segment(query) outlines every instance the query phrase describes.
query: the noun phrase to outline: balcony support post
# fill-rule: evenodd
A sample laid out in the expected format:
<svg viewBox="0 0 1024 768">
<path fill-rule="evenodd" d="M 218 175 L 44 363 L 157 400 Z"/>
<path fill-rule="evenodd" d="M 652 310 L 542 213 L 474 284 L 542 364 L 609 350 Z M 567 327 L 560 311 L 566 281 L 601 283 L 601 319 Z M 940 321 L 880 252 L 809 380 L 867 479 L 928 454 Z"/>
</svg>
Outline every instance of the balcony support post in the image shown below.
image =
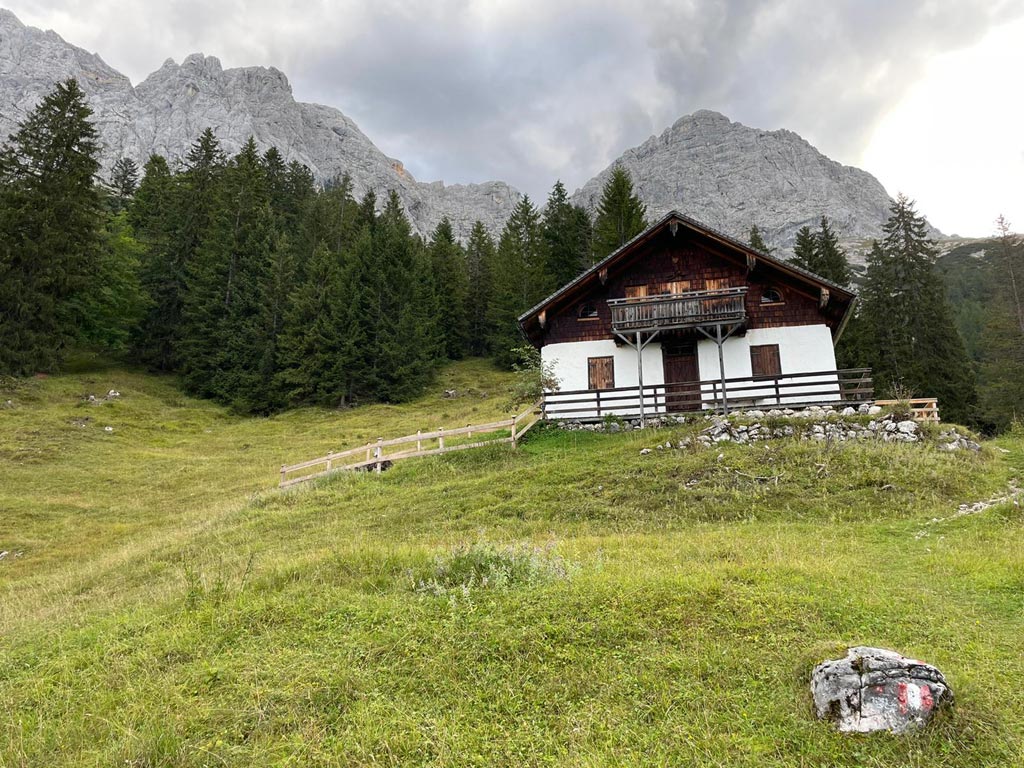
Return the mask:
<svg viewBox="0 0 1024 768">
<path fill-rule="evenodd" d="M 719 323 L 715 325 L 715 334 L 713 335 L 703 327 L 698 326 L 698 330 L 709 339 L 715 342 L 718 350 L 718 354 L 720 370 L 720 381 L 722 389 L 722 408 L 724 416 L 729 414 L 726 386 L 726 376 L 724 362 L 724 354 L 723 350 L 724 342 L 739 328 L 741 324 L 733 324 L 723 335 L 723 324 Z"/>
<path fill-rule="evenodd" d="M 637 355 L 637 366 L 640 424 L 643 429 L 646 425 L 646 419 L 644 397 L 643 364 L 642 356 L 644 348 L 652 342 L 659 332 L 656 330 L 645 339 L 643 339 L 641 331 L 636 331 L 634 340 L 620 333 L 615 333 L 627 345 L 636 349 Z"/>
</svg>

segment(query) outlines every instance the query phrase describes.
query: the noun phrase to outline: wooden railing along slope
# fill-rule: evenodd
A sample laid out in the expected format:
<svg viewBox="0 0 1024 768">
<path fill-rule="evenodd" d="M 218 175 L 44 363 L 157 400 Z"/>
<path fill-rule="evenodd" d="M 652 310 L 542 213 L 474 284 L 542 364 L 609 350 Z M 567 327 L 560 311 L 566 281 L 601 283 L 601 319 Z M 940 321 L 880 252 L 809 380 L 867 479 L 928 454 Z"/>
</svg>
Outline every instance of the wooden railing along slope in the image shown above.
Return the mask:
<svg viewBox="0 0 1024 768">
<path fill-rule="evenodd" d="M 522 413 L 512 418 L 494 422 L 451 429 L 440 429 L 430 432 L 423 432 L 386 440 L 380 438 L 375 442 L 292 465 L 283 465 L 280 470 L 279 487 L 284 488 L 344 470 L 372 469 L 380 473 L 384 464 L 404 459 L 442 454 L 490 445 L 505 443 L 516 445 L 521 437 L 543 417 L 541 401 Z M 459 438 L 471 439 L 475 435 L 491 434 L 508 430 L 508 436 L 468 442 L 450 442 Z M 399 446 L 411 446 L 407 449 L 389 453 L 385 449 L 394 448 Z"/>
<path fill-rule="evenodd" d="M 908 400 L 875 400 L 875 405 L 882 406 L 894 406 L 902 404 L 908 405 L 912 413 L 915 420 L 936 422 L 940 421 L 938 409 L 937 398 L 912 398 Z"/>
</svg>

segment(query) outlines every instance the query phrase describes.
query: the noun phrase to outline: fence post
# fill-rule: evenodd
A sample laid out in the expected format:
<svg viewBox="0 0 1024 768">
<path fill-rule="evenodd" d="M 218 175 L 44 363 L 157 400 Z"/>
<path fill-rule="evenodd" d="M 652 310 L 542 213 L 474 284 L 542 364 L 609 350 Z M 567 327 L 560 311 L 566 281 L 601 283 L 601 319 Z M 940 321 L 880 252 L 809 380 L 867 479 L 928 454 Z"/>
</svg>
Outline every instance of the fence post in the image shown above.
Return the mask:
<svg viewBox="0 0 1024 768">
<path fill-rule="evenodd" d="M 511 441 L 514 449 L 517 448 L 517 417 L 513 417 L 510 422 L 511 430 Z"/>
<path fill-rule="evenodd" d="M 471 438 L 472 436 L 471 424 L 467 424 L 467 438 Z"/>
<path fill-rule="evenodd" d="M 417 452 L 420 452 L 422 450 L 421 439 L 421 430 L 417 430 Z"/>
<path fill-rule="evenodd" d="M 781 399 L 780 390 L 779 377 L 774 377 L 774 385 L 776 400 L 776 405 L 781 407 Z"/>
<path fill-rule="evenodd" d="M 443 427 L 438 430 L 439 434 L 438 439 L 439 446 L 439 450 L 443 452 L 444 450 L 444 444 Z"/>
<path fill-rule="evenodd" d="M 382 456 L 382 446 L 383 438 L 379 436 L 377 446 L 375 450 L 375 456 L 377 460 L 375 467 L 375 472 L 379 474 L 381 472 Z"/>
<path fill-rule="evenodd" d="M 280 472 L 280 484 L 283 485 L 286 481 L 286 465 L 282 465 Z"/>
<path fill-rule="evenodd" d="M 601 413 L 601 390 L 596 390 L 597 412 L 597 417 L 600 418 L 602 414 Z"/>
<path fill-rule="evenodd" d="M 333 452 L 329 452 L 326 458 L 327 471 L 330 472 L 332 468 L 332 464 Z"/>
</svg>

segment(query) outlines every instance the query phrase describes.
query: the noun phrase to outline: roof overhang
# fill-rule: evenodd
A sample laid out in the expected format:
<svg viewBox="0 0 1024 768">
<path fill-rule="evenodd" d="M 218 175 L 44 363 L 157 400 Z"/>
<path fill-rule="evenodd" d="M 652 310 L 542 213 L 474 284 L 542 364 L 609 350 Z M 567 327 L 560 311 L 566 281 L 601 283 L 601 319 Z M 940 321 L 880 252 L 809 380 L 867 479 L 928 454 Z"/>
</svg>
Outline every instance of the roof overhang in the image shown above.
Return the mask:
<svg viewBox="0 0 1024 768">
<path fill-rule="evenodd" d="M 522 332 L 534 346 L 540 346 L 546 320 L 555 306 L 586 292 L 597 282 L 604 284 L 615 267 L 628 261 L 631 255 L 658 236 L 666 229 L 675 237 L 681 227 L 717 244 L 725 251 L 733 254 L 751 269 L 758 265 L 763 265 L 807 286 L 818 296 L 822 308 L 830 302 L 843 309 L 832 332 L 836 340 L 845 326 L 856 296 L 854 292 L 779 258 L 755 249 L 736 239 L 703 224 L 677 211 L 671 211 L 618 249 L 521 315 L 518 320 Z"/>
</svg>

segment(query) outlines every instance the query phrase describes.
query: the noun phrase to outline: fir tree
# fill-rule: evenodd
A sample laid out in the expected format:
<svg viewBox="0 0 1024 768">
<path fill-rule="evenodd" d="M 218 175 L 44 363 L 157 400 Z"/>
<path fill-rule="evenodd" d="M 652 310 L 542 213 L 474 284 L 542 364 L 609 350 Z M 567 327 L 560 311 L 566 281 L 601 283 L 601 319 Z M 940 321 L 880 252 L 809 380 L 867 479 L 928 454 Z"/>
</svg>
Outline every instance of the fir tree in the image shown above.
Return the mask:
<svg viewBox="0 0 1024 768">
<path fill-rule="evenodd" d="M 553 285 L 547 273 L 547 253 L 539 213 L 528 197 L 524 196 L 513 212 L 503 230 L 498 248 L 494 272 L 493 295 L 490 311 L 490 325 L 489 344 L 498 366 L 509 367 L 517 360 L 513 349 L 521 345 L 521 336 L 517 323 L 518 316 L 551 292 Z"/>
<path fill-rule="evenodd" d="M 831 226 L 827 218 L 823 216 L 821 220 L 819 232 L 816 234 L 813 267 L 810 271 L 840 286 L 849 286 L 852 280 L 852 275 L 846 253 L 839 244 L 838 236 Z"/>
<path fill-rule="evenodd" d="M 469 355 L 484 356 L 489 353 L 489 329 L 490 307 L 493 291 L 492 278 L 496 256 L 496 246 L 481 221 L 475 221 L 466 248 L 466 255 L 468 279 L 468 289 L 466 301 L 467 333 L 469 341 L 468 346 Z"/>
<path fill-rule="evenodd" d="M 616 165 L 604 186 L 594 222 L 593 248 L 597 260 L 602 259 L 642 232 L 648 226 L 645 217 L 647 209 L 634 192 L 633 183 L 627 170 L 620 165 Z"/>
<path fill-rule="evenodd" d="M 944 420 L 965 422 L 973 418 L 976 395 L 973 370 L 954 322 L 945 287 L 934 267 L 936 251 L 927 234 L 927 223 L 916 212 L 912 201 L 900 195 L 891 207 L 891 216 L 883 227 L 885 237 L 882 243 L 875 243 L 869 255 L 865 286 L 862 295 L 865 330 L 872 342 L 872 365 L 876 387 L 884 392 L 909 391 L 918 396 L 938 397 Z"/>
<path fill-rule="evenodd" d="M 100 251 L 101 200 L 94 179 L 99 168 L 96 132 L 89 118 L 92 114 L 75 79 L 58 84 L 19 126 L 0 155 L 0 352 L 0 373 L 19 374 L 55 369 L 87 320 L 80 314 L 87 303 L 75 300 L 96 286 L 93 278 Z"/>
<path fill-rule="evenodd" d="M 466 355 L 469 344 L 469 330 L 466 304 L 469 290 L 466 256 L 465 251 L 455 240 L 449 220 L 445 216 L 432 233 L 429 249 L 430 271 L 426 277 L 432 283 L 435 296 L 443 312 L 440 325 L 442 354 L 450 360 L 460 359 Z"/>
</svg>

